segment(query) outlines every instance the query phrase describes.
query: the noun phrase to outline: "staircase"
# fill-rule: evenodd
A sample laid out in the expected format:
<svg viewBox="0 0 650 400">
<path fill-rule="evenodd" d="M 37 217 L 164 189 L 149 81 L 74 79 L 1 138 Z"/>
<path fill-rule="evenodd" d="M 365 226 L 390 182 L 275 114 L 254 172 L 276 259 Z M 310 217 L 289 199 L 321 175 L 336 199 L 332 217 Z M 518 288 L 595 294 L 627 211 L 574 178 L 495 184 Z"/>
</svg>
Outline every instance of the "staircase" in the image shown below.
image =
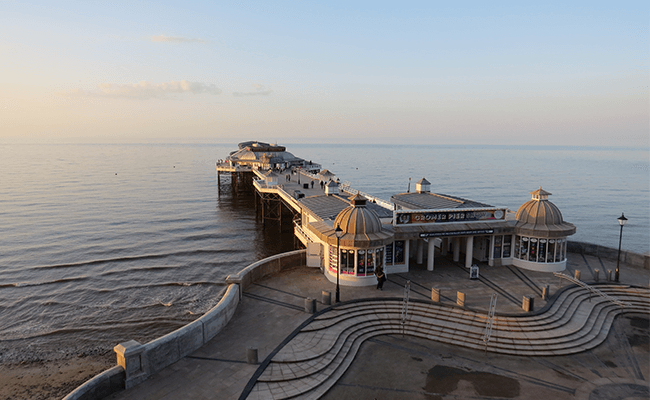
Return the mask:
<svg viewBox="0 0 650 400">
<path fill-rule="evenodd" d="M 624 312 L 650 313 L 650 289 L 618 285 L 603 285 L 598 288 L 608 296 L 598 296 L 578 286 L 570 287 L 559 294 L 553 303 L 542 312 L 530 315 L 508 316 L 493 315 L 491 338 L 486 344 L 484 337 L 488 315 L 456 307 L 427 302 L 409 302 L 405 320 L 404 301 L 397 299 L 370 299 L 339 305 L 317 316 L 277 352 L 257 380 L 247 399 L 317 399 L 328 391 L 346 371 L 364 341 L 375 336 L 390 334 L 402 334 L 499 354 L 526 356 L 549 356 L 574 354 L 596 347 L 605 340 L 615 316 Z"/>
</svg>

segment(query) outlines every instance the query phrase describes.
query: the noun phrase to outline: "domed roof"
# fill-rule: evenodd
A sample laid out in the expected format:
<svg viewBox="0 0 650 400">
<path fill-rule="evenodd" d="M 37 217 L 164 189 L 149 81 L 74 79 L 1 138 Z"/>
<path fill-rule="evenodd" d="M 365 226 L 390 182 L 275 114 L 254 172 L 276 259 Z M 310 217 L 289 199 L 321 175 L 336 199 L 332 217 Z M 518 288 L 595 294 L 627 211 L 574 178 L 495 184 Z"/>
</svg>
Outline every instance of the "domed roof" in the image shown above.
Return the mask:
<svg viewBox="0 0 650 400">
<path fill-rule="evenodd" d="M 382 229 L 382 224 L 378 215 L 375 211 L 371 210 L 366 207 L 366 199 L 362 196 L 358 194 L 351 198 L 351 206 L 347 207 L 337 215 L 334 224 L 336 226 L 340 226 L 344 233 L 349 234 L 370 234 L 380 232 Z"/>
<path fill-rule="evenodd" d="M 554 238 L 559 237 L 565 237 L 574 234 L 576 230 L 574 225 L 564 221 L 561 213 L 558 207 L 547 199 L 551 193 L 543 190 L 540 186 L 538 190 L 531 192 L 532 199 L 521 206 L 516 213 L 516 218 L 517 222 L 515 228 L 516 234 L 529 236 Z"/>
<path fill-rule="evenodd" d="M 351 205 L 340 212 L 335 219 L 333 227 L 340 227 L 343 232 L 340 239 L 340 246 L 361 248 L 382 246 L 392 241 L 392 234 L 387 229 L 383 228 L 380 218 L 376 212 L 366 207 L 366 203 L 367 199 L 357 193 L 351 200 Z M 331 239 L 336 240 L 333 229 L 331 232 Z M 329 231 L 327 236 L 330 236 Z"/>
</svg>

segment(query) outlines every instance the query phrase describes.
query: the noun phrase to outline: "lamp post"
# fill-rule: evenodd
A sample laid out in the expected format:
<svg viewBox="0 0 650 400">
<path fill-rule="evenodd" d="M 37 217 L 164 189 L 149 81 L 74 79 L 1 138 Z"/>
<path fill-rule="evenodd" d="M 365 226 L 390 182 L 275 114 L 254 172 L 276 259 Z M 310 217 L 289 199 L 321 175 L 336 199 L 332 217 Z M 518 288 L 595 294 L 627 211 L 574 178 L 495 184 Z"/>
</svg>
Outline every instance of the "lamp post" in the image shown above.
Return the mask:
<svg viewBox="0 0 650 400">
<path fill-rule="evenodd" d="M 617 263 L 615 274 L 615 282 L 619 282 L 619 272 L 620 256 L 622 239 L 622 235 L 623 227 L 626 224 L 627 220 L 623 212 L 621 216 L 617 219 L 619 223 L 620 227 L 619 246 L 618 250 Z"/>
<path fill-rule="evenodd" d="M 335 234 L 337 239 L 337 273 L 336 292 L 335 299 L 336 303 L 340 302 L 340 288 L 339 284 L 340 266 L 340 250 L 339 246 L 340 240 L 343 234 L 343 230 L 341 229 L 339 224 L 337 224 L 337 226 L 335 230 Z"/>
</svg>

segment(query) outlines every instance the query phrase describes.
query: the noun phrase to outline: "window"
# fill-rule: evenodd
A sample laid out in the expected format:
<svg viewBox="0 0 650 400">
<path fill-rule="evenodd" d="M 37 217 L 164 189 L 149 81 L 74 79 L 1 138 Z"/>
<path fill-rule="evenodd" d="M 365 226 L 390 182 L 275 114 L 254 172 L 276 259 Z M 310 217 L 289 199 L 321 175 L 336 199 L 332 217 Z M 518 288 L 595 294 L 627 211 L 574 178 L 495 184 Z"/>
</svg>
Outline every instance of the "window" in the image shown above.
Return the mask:
<svg viewBox="0 0 650 400">
<path fill-rule="evenodd" d="M 376 250 L 376 254 L 375 263 L 376 267 L 383 267 L 384 257 L 384 249 L 382 248 Z"/>
<path fill-rule="evenodd" d="M 374 273 L 375 254 L 373 249 L 367 251 L 366 256 L 366 272 L 369 276 L 370 275 Z"/>
<path fill-rule="evenodd" d="M 511 246 L 512 236 L 510 235 L 506 235 L 504 236 L 503 245 L 503 252 L 502 254 L 503 258 L 507 258 L 511 257 Z"/>
<path fill-rule="evenodd" d="M 540 239 L 538 248 L 539 252 L 538 257 L 538 262 L 542 263 L 546 262 L 546 258 L 547 240 L 545 239 Z"/>
<path fill-rule="evenodd" d="M 404 246 L 405 242 L 403 241 L 395 241 L 394 244 L 395 244 L 395 248 L 394 263 L 397 264 L 403 264 L 404 262 Z"/>
<path fill-rule="evenodd" d="M 342 273 L 349 274 L 354 274 L 354 270 L 355 254 L 354 250 L 347 250 L 347 262 L 344 269 L 342 269 Z"/>
<path fill-rule="evenodd" d="M 502 238 L 504 238 L 500 235 L 494 237 L 494 247 L 493 258 L 501 258 L 502 250 Z"/>
<path fill-rule="evenodd" d="M 385 246 L 386 258 L 386 264 L 388 265 L 392 265 L 394 261 L 393 258 L 393 248 L 394 244 L 392 243 L 390 244 Z"/>
<path fill-rule="evenodd" d="M 359 250 L 357 253 L 357 275 L 360 276 L 365 276 L 366 274 L 366 252 L 363 250 Z"/>
</svg>

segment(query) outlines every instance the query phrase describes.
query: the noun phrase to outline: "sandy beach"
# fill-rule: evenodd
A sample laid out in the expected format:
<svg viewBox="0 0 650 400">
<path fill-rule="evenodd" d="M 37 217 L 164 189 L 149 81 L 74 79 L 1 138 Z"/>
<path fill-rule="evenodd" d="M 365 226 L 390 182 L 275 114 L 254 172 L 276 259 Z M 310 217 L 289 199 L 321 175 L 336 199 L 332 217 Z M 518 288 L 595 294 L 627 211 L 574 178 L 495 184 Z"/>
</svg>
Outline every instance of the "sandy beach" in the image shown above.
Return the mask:
<svg viewBox="0 0 650 400">
<path fill-rule="evenodd" d="M 61 399 L 84 382 L 99 373 L 115 365 L 115 354 L 108 350 L 105 354 L 88 356 L 82 355 L 74 358 L 56 361 L 47 361 L 25 362 L 0 366 L 0 398 L 10 400 L 28 399 L 39 400 Z"/>
</svg>

